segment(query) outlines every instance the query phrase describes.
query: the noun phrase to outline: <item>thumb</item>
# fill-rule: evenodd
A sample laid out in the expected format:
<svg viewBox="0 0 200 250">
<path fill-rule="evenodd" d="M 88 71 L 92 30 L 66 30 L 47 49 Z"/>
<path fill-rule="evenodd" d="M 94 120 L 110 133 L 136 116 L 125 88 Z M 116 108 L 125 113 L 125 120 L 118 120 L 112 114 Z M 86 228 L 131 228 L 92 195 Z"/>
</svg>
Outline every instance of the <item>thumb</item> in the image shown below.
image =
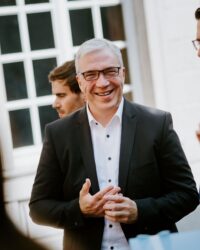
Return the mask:
<svg viewBox="0 0 200 250">
<path fill-rule="evenodd" d="M 80 196 L 83 196 L 88 194 L 89 192 L 89 190 L 91 186 L 91 182 L 89 178 L 88 177 L 85 181 L 85 183 L 83 185 L 81 190 L 80 191 Z"/>
</svg>

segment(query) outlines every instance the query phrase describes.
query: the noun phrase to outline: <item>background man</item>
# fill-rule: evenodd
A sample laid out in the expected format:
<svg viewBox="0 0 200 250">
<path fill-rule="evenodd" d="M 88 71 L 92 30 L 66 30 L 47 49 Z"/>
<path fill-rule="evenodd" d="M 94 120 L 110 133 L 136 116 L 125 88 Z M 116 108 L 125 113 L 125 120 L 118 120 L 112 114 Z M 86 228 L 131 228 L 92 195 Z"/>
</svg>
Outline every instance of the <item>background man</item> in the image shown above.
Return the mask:
<svg viewBox="0 0 200 250">
<path fill-rule="evenodd" d="M 195 10 L 195 17 L 197 21 L 197 29 L 196 36 L 196 40 L 193 41 L 194 46 L 197 51 L 197 54 L 199 58 L 200 56 L 200 8 L 197 8 L 196 12 Z M 196 130 L 196 135 L 200 143 L 200 125 L 199 123 L 199 127 L 197 131 Z"/>
<path fill-rule="evenodd" d="M 123 98 L 123 89 L 125 74 L 121 52 L 112 42 L 102 39 L 92 39 L 82 44 L 76 55 L 76 67 L 78 83 L 87 100 L 87 106 L 73 114 L 48 125 L 46 129 L 46 135 L 38 169 L 32 192 L 30 204 L 30 214 L 34 222 L 64 229 L 64 249 L 77 250 L 105 250 L 109 249 L 120 250 L 129 250 L 128 239 L 139 234 L 154 234 L 162 230 L 177 231 L 175 223 L 196 208 L 199 202 L 196 186 L 189 166 L 181 146 L 177 135 L 173 129 L 171 115 L 166 112 L 131 103 Z"/>
<path fill-rule="evenodd" d="M 74 60 L 66 62 L 64 64 L 60 66 L 55 68 L 50 72 L 48 77 L 52 87 L 52 94 L 55 95 L 55 100 L 52 106 L 56 109 L 60 118 L 61 118 L 82 107 L 85 103 L 83 95 L 80 89 L 76 79 L 76 74 Z"/>
</svg>

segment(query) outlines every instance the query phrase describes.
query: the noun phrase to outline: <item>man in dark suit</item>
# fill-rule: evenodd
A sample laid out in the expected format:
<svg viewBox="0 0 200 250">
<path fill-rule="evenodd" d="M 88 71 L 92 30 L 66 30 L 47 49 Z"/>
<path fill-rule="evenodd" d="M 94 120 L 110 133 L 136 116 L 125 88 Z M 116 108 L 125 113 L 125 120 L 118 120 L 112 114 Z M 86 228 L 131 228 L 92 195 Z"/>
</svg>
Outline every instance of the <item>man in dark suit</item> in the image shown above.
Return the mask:
<svg viewBox="0 0 200 250">
<path fill-rule="evenodd" d="M 196 39 L 192 41 L 195 49 L 197 52 L 198 57 L 200 57 L 200 7 L 196 9 L 195 13 L 195 17 L 197 21 L 196 37 Z M 200 143 L 200 123 L 199 126 L 197 130 L 196 129 L 196 134 L 197 138 L 199 141 Z"/>
<path fill-rule="evenodd" d="M 103 250 L 107 249 L 122 250 L 129 250 L 128 239 L 139 234 L 154 234 L 162 230 L 177 231 L 175 223 L 183 217 L 195 209 L 199 202 L 196 186 L 189 166 L 181 146 L 177 135 L 173 129 L 171 116 L 169 113 L 129 102 L 123 98 L 123 88 L 125 71 L 120 50 L 112 42 L 102 39 L 92 39 L 82 44 L 76 55 L 76 67 L 78 83 L 87 100 L 86 107 L 62 119 L 47 125 L 45 139 L 36 177 L 33 187 L 30 205 L 30 214 L 33 220 L 37 223 L 64 229 L 64 249 L 71 250 Z"/>
</svg>

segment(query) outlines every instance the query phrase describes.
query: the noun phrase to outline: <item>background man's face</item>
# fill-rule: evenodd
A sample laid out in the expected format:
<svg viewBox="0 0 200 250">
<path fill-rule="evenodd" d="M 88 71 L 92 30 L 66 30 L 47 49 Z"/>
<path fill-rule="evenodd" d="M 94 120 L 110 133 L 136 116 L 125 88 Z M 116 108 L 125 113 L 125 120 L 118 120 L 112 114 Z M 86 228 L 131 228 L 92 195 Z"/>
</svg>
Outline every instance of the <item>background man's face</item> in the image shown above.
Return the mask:
<svg viewBox="0 0 200 250">
<path fill-rule="evenodd" d="M 59 117 L 61 118 L 71 113 L 80 108 L 84 105 L 83 95 L 81 94 L 73 93 L 68 86 L 63 83 L 65 83 L 64 80 L 56 80 L 52 82 L 52 94 L 55 95 L 55 100 L 52 106 L 55 108 L 58 113 Z"/>
</svg>

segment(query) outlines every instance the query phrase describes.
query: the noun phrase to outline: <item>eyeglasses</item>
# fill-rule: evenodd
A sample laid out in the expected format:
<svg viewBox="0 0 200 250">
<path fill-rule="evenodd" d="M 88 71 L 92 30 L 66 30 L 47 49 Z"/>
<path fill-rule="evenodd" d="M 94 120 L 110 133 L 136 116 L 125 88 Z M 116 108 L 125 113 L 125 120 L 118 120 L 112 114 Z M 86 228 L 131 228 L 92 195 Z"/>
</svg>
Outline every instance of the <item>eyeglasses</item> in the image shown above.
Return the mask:
<svg viewBox="0 0 200 250">
<path fill-rule="evenodd" d="M 193 40 L 192 42 L 195 49 L 195 50 L 199 50 L 200 48 L 200 40 Z"/>
<path fill-rule="evenodd" d="M 80 75 L 81 73 L 86 81 L 90 81 L 97 80 L 99 77 L 100 73 L 103 73 L 104 77 L 108 80 L 112 78 L 117 77 L 119 74 L 119 69 L 122 67 L 111 67 L 101 70 L 93 70 L 80 73 Z"/>
</svg>

